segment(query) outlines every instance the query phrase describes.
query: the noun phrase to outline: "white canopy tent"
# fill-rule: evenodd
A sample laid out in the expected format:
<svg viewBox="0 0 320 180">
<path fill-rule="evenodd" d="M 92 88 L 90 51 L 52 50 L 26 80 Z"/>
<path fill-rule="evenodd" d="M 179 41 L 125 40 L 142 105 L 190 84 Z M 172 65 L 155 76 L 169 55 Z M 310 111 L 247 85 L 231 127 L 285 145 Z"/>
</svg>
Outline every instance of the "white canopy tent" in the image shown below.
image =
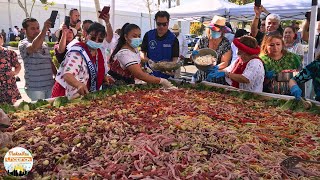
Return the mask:
<svg viewBox="0 0 320 180">
<path fill-rule="evenodd" d="M 261 4 L 271 13 L 275 13 L 280 15 L 281 16 L 281 20 L 300 20 L 305 18 L 305 13 L 310 10 L 311 10 L 311 0 L 261 0 Z M 229 10 L 229 15 L 230 21 L 252 21 L 253 18 L 255 14 L 254 11 L 254 3 L 250 3 L 245 5 L 236 7 L 231 7 Z"/>
<path fill-rule="evenodd" d="M 231 3 L 226 0 L 197 0 L 189 3 L 183 4 L 179 6 L 172 8 L 166 10 L 169 12 L 172 19 L 183 20 L 181 21 L 186 20 L 191 21 L 195 20 L 199 21 L 202 17 L 206 17 L 210 19 L 215 15 L 219 15 L 224 16 L 228 14 L 229 8 L 234 7 L 238 7 L 240 6 L 233 3 Z"/>
</svg>

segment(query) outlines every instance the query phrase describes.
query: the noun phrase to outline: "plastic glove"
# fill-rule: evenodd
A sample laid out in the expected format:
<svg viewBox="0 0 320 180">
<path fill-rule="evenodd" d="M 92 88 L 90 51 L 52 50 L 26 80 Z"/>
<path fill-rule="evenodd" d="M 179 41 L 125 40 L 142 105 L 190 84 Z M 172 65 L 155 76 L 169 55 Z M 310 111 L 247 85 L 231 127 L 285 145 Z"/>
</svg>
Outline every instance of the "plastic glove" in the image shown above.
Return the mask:
<svg viewBox="0 0 320 180">
<path fill-rule="evenodd" d="M 265 74 L 266 78 L 268 79 L 272 79 L 275 74 L 275 73 L 272 69 L 271 71 L 267 71 Z"/>
<path fill-rule="evenodd" d="M 10 119 L 9 118 L 1 108 L 0 111 L 0 128 L 5 128 L 9 127 L 11 123 L 10 124 Z"/>
<path fill-rule="evenodd" d="M 213 73 L 218 71 L 219 70 L 219 66 L 217 65 L 213 66 L 209 68 L 208 67 L 207 73 Z"/>
<path fill-rule="evenodd" d="M 209 73 L 207 77 L 206 81 L 212 81 L 214 77 L 215 78 L 220 78 L 225 76 L 225 72 L 220 72 L 216 71 L 218 72 Z"/>
<path fill-rule="evenodd" d="M 301 99 L 302 91 L 299 87 L 298 85 L 295 85 L 290 88 L 291 95 L 295 96 L 296 99 L 299 100 Z"/>
<path fill-rule="evenodd" d="M 6 132 L 4 133 L 0 132 L 0 148 L 2 148 L 6 146 L 6 145 L 11 143 L 12 141 L 12 135 L 10 133 Z"/>
<path fill-rule="evenodd" d="M 192 56 L 198 55 L 199 53 L 199 51 L 197 50 L 193 50 L 192 52 Z"/>
<path fill-rule="evenodd" d="M 158 84 L 161 84 L 164 88 L 169 89 L 176 89 L 178 88 L 174 86 L 171 82 L 166 79 L 162 78 L 160 78 L 160 83 Z"/>
</svg>

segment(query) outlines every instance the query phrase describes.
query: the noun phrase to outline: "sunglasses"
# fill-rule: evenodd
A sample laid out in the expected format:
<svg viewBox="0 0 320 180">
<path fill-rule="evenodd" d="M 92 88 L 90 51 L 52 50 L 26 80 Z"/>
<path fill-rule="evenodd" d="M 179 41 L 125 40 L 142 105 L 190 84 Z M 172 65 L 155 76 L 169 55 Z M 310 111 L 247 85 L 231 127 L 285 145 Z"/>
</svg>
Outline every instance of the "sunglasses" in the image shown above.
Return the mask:
<svg viewBox="0 0 320 180">
<path fill-rule="evenodd" d="M 168 22 L 160 23 L 162 22 L 156 22 L 157 26 L 161 26 L 165 27 L 168 26 Z"/>
<path fill-rule="evenodd" d="M 88 35 L 90 36 L 90 40 L 95 41 L 97 40 L 97 38 L 98 37 L 94 36 Z M 98 42 L 101 43 L 104 41 L 104 38 L 99 38 L 101 39 L 98 39 Z"/>
</svg>

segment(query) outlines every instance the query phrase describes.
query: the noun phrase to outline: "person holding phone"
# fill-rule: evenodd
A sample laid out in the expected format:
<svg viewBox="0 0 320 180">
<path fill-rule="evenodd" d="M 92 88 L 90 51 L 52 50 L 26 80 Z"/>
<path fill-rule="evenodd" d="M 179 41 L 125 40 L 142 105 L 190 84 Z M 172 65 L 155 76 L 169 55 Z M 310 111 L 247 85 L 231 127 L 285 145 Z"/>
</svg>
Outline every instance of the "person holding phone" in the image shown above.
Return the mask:
<svg viewBox="0 0 320 180">
<path fill-rule="evenodd" d="M 37 20 L 33 18 L 27 18 L 23 20 L 22 25 L 26 32 L 26 38 L 20 41 L 18 47 L 21 56 L 24 62 L 25 74 L 24 76 L 26 81 L 25 89 L 27 94 L 33 102 L 39 99 L 45 99 L 51 97 L 51 90 L 54 83 L 53 75 L 55 68 L 52 62 L 52 58 L 49 52 L 48 44 L 44 42 L 48 29 L 50 28 L 52 23 L 49 19 L 45 21 L 41 31 L 39 24 Z"/>
<path fill-rule="evenodd" d="M 308 43 L 309 41 L 309 32 L 310 20 L 311 12 L 307 12 L 305 15 L 306 18 L 303 24 L 302 29 L 301 38 L 304 42 Z M 320 53 L 320 21 L 319 12 L 318 10 L 318 15 L 315 30 L 316 28 L 315 37 L 315 52 L 313 53 L 317 54 Z"/>
<path fill-rule="evenodd" d="M 149 31 L 144 35 L 143 40 L 141 47 L 141 59 L 145 62 L 149 62 L 150 60 L 155 62 L 166 61 L 177 62 L 179 57 L 179 42 L 175 35 L 170 31 L 168 30 L 170 17 L 169 13 L 165 11 L 158 11 L 155 15 L 155 19 L 157 28 Z M 165 74 L 159 71 L 153 71 L 151 75 L 158 77 L 167 79 L 174 76 L 172 75 Z"/>
<path fill-rule="evenodd" d="M 281 20 L 280 16 L 276 14 L 272 14 L 263 7 L 263 5 L 261 5 L 261 0 L 259 3 L 259 0 L 256 0 L 255 3 L 254 10 L 255 14 L 254 18 L 252 22 L 251 29 L 251 36 L 256 38 L 259 44 L 261 44 L 265 33 L 273 32 L 274 31 L 279 31 L 280 34 L 283 34 L 283 30 L 280 25 L 281 21 Z M 263 11 L 267 16 L 265 21 L 263 20 L 260 21 L 260 17 L 260 16 Z M 260 26 L 265 26 L 258 29 L 259 21 L 260 23 Z"/>
<path fill-rule="evenodd" d="M 57 59 L 59 64 L 64 60 L 65 55 L 67 51 L 67 45 L 74 39 L 77 34 L 77 30 L 71 27 L 68 28 L 66 24 L 64 24 L 55 32 L 55 36 L 58 38 L 58 42 L 55 44 L 54 49 L 55 55 Z"/>
</svg>

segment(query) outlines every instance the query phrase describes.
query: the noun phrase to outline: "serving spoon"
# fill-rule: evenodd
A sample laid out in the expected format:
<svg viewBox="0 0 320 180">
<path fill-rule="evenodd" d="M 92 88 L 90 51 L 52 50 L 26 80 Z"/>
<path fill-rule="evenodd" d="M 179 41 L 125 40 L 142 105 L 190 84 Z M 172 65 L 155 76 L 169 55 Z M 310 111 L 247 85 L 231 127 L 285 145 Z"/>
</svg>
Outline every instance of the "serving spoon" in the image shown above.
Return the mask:
<svg viewBox="0 0 320 180">
<path fill-rule="evenodd" d="M 312 163 L 320 164 L 320 161 L 317 161 L 305 160 L 297 156 L 291 156 L 291 157 L 284 159 L 280 164 L 280 166 L 286 168 L 286 169 L 290 169 L 295 168 L 295 166 L 301 162 Z"/>
</svg>

